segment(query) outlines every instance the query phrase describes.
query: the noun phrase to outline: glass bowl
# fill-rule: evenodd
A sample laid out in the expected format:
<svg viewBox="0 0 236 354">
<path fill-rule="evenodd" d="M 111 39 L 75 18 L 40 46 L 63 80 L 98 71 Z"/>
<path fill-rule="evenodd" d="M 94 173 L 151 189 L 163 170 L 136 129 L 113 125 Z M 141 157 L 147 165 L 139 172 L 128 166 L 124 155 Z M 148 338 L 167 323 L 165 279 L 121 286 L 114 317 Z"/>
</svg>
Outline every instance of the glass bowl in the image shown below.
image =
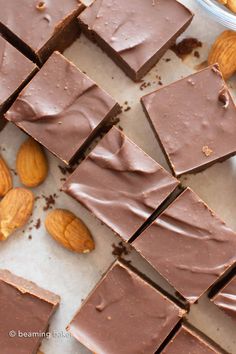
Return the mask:
<svg viewBox="0 0 236 354">
<path fill-rule="evenodd" d="M 218 1 L 214 0 L 197 0 L 205 9 L 211 17 L 221 24 L 228 28 L 236 31 L 236 14 L 235 14 L 224 6 L 225 5 L 221 5 Z"/>
</svg>

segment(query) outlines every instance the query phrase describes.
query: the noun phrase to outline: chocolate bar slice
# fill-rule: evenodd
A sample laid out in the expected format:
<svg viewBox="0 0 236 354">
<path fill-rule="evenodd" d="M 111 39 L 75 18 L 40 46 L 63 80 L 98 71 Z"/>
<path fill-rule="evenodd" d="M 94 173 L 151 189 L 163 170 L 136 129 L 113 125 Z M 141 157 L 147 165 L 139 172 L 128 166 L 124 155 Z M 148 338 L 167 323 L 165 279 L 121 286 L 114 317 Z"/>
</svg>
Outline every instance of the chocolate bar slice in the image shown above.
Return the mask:
<svg viewBox="0 0 236 354">
<path fill-rule="evenodd" d="M 188 26 L 192 20 L 193 15 L 189 10 L 176 0 L 134 0 L 130 1 L 122 0 L 95 0 L 79 17 L 79 22 L 82 29 L 87 36 L 98 43 L 98 44 L 125 72 L 129 76 L 135 81 L 139 81 L 156 63 L 172 45 L 176 39 Z"/>
<path fill-rule="evenodd" d="M 17 276 L 6 270 L 0 270 L 0 320 L 1 324 L 0 329 L 0 337 L 1 353 L 6 354 L 20 353 L 25 354 L 36 354 L 39 346 L 47 331 L 49 324 L 51 318 L 58 306 L 60 301 L 60 297 L 39 287 L 35 284 L 29 281 Z"/>
<path fill-rule="evenodd" d="M 13 122 L 20 128 L 39 142 L 59 158 L 69 165 L 76 157 L 81 158 L 84 152 L 94 138 L 108 128 L 107 127 L 120 110 L 118 103 L 94 82 L 74 65 L 58 52 L 54 52 L 30 83 L 26 86 L 5 116 L 8 120 Z"/>
<path fill-rule="evenodd" d="M 185 312 L 159 292 L 127 266 L 117 261 L 104 276 L 82 305 L 82 306 L 69 325 L 68 330 L 75 338 L 91 350 L 97 354 L 102 354 L 106 353 L 113 354 L 135 354 L 139 353 L 154 354 L 175 326 L 178 324 Z"/>
</svg>

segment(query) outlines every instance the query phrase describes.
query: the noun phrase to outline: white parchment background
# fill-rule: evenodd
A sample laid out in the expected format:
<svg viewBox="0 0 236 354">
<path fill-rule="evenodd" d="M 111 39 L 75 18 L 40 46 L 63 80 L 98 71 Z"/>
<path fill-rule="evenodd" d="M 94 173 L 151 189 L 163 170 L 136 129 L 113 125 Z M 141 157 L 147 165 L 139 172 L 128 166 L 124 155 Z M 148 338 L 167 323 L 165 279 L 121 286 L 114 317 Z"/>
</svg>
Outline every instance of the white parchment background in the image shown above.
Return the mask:
<svg viewBox="0 0 236 354">
<path fill-rule="evenodd" d="M 37 231 L 34 227 L 31 231 L 29 225 L 25 228 L 25 232 L 19 231 L 6 242 L 0 245 L 0 267 L 9 269 L 17 274 L 34 281 L 43 287 L 55 292 L 61 296 L 62 300 L 60 308 L 54 317 L 50 328 L 51 332 L 56 331 L 54 337 L 49 340 L 43 340 L 42 351 L 46 354 L 85 354 L 90 352 L 73 339 L 66 335 L 65 328 L 85 297 L 114 259 L 112 255 L 112 243 L 118 243 L 118 239 L 104 226 L 87 212 L 84 208 L 64 194 L 59 192 L 62 175 L 58 167 L 60 161 L 48 153 L 50 164 L 50 171 L 49 176 L 44 184 L 34 190 L 35 195 L 39 196 L 43 194 L 47 196 L 54 193 L 58 195 L 55 207 L 72 210 L 88 224 L 96 242 L 96 249 L 93 253 L 85 255 L 78 255 L 69 252 L 53 241 L 47 234 L 44 228 L 43 223 L 46 213 L 42 210 L 45 203 L 42 196 L 36 203 L 33 219 L 35 223 L 39 217 L 42 221 L 42 225 Z M 157 161 L 167 168 L 164 158 L 144 115 L 139 101 L 140 97 L 158 87 L 158 80 L 155 76 L 160 75 L 163 84 L 167 84 L 195 71 L 196 65 L 206 60 L 208 50 L 214 39 L 224 28 L 210 19 L 198 5 L 195 0 L 182 0 L 186 5 L 194 11 L 196 15 L 191 26 L 181 37 L 191 36 L 203 41 L 203 46 L 200 50 L 200 59 L 191 56 L 183 62 L 172 52 L 168 51 L 164 57 L 145 78 L 145 82 L 151 82 L 151 86 L 146 88 L 142 92 L 139 88 L 140 84 L 135 84 L 95 45 L 82 36 L 64 54 L 113 96 L 122 106 L 126 100 L 131 109 L 121 115 L 121 125 L 128 136 L 132 139 Z M 236 158 L 232 158 L 227 161 L 216 165 L 197 175 L 188 176 L 183 183 L 190 186 L 236 231 Z M 236 326 L 207 300 L 204 296 L 198 304 L 192 307 L 189 317 L 190 321 L 209 335 L 231 353 L 236 354 Z M 15 158 L 18 147 L 26 136 L 10 124 L 0 134 L 0 142 L 1 152 L 14 170 Z M 145 271 L 157 282 L 167 289 L 168 285 L 137 255 L 133 254 L 127 258 L 132 258 L 134 265 Z M 232 79 L 229 83 L 233 93 L 236 94 L 236 80 Z M 20 185 L 19 178 L 15 177 L 15 185 Z M 164 58 L 172 58 L 167 63 Z M 32 234 L 32 239 L 27 238 Z"/>
</svg>

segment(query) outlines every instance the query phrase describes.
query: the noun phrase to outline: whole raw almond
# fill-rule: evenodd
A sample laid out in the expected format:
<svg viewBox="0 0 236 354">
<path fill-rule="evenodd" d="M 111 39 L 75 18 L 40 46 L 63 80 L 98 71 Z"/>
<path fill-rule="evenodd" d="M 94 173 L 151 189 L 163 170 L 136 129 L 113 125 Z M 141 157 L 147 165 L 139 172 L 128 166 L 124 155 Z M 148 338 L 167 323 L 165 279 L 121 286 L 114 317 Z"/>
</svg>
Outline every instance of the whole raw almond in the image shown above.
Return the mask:
<svg viewBox="0 0 236 354">
<path fill-rule="evenodd" d="M 87 253 L 91 251 L 95 248 L 94 242 L 90 232 L 85 224 L 71 212 L 63 209 L 56 209 L 50 212 L 49 212 L 46 218 L 45 223 L 46 228 L 49 234 L 64 247 L 72 251 L 80 253 Z"/>
<path fill-rule="evenodd" d="M 6 240 L 13 232 L 19 228 L 23 227 L 27 222 L 29 218 L 32 213 L 34 202 L 34 196 L 32 192 L 26 189 L 22 188 L 15 188 L 10 190 L 0 202 L 0 240 Z"/>
<path fill-rule="evenodd" d="M 228 30 L 222 33 L 216 40 L 211 49 L 210 54 L 209 52 L 208 63 L 211 65 L 217 63 L 219 64 L 219 66 L 224 78 L 227 79 L 231 77 L 236 71 L 236 32 Z"/>
<path fill-rule="evenodd" d="M 5 161 L 1 155 L 0 156 L 0 197 L 3 197 L 12 187 L 12 176 L 10 171 Z"/>
<path fill-rule="evenodd" d="M 18 152 L 17 157 L 16 166 L 18 174 L 23 185 L 30 187 L 35 187 L 41 184 L 45 179 L 47 175 L 48 171 L 48 165 L 46 157 L 41 145 L 31 138 L 28 138 L 21 146 Z"/>
</svg>

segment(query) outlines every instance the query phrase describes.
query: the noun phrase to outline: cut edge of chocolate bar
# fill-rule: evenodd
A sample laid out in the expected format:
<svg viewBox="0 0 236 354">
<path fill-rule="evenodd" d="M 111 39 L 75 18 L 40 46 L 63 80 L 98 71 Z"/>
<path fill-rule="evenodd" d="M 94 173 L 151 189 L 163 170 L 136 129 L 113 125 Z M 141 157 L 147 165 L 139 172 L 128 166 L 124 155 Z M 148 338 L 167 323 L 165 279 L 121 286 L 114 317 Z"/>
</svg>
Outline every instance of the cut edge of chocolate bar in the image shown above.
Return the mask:
<svg viewBox="0 0 236 354">
<path fill-rule="evenodd" d="M 60 296 L 57 295 L 50 291 L 43 289 L 33 282 L 25 279 L 25 278 L 16 275 L 5 269 L 0 269 L 0 281 L 2 281 L 10 285 L 15 288 L 23 294 L 29 293 L 27 294 L 29 294 L 53 305 L 55 309 L 56 309 L 60 302 Z"/>
</svg>

